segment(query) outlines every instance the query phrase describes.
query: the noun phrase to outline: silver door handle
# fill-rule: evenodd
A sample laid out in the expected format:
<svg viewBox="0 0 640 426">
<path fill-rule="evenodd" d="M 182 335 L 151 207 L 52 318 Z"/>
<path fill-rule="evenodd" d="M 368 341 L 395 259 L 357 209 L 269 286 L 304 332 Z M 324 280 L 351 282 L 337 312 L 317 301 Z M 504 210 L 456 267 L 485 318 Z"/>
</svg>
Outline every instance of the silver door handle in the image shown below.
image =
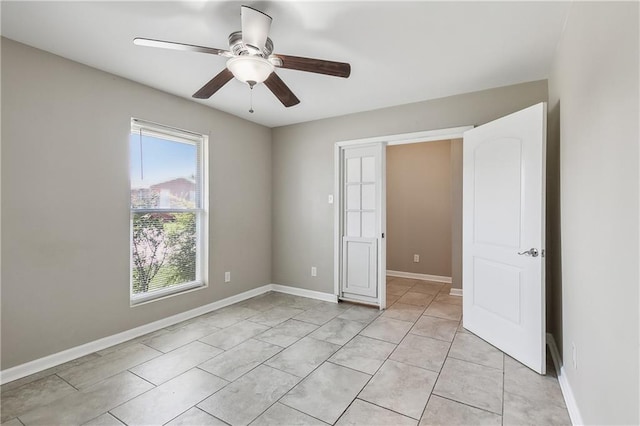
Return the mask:
<svg viewBox="0 0 640 426">
<path fill-rule="evenodd" d="M 539 251 L 535 248 L 531 248 L 531 249 L 522 252 L 518 252 L 518 255 L 523 255 L 527 256 L 536 257 L 539 255 Z"/>
</svg>

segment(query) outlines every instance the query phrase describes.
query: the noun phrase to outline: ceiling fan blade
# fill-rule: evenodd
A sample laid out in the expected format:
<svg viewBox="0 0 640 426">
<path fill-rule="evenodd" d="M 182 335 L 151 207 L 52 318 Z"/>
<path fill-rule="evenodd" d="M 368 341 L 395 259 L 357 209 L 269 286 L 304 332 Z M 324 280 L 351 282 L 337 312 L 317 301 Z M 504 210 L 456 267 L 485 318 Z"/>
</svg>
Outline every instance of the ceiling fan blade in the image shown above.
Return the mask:
<svg viewBox="0 0 640 426">
<path fill-rule="evenodd" d="M 283 82 L 275 72 L 272 72 L 268 78 L 264 82 L 265 86 L 278 98 L 285 107 L 290 107 L 298 104 L 300 101 L 284 82 Z"/>
<path fill-rule="evenodd" d="M 203 99 L 207 99 L 209 98 L 229 81 L 233 78 L 233 75 L 229 69 L 225 68 L 218 74 L 194 94 L 193 95 L 194 98 Z"/>
<path fill-rule="evenodd" d="M 302 71 L 322 74 L 339 77 L 347 78 L 350 76 L 351 68 L 350 64 L 345 63 L 309 58 L 299 57 L 279 54 L 275 54 L 270 56 L 277 58 L 282 62 L 279 66 L 277 63 L 275 65 L 283 68 Z"/>
<path fill-rule="evenodd" d="M 241 8 L 241 16 L 242 38 L 244 44 L 259 50 L 260 52 L 264 49 L 270 29 L 272 18 L 268 15 L 258 10 L 243 5 Z"/>
<path fill-rule="evenodd" d="M 200 46 L 159 40 L 143 38 L 134 38 L 133 43 L 137 45 L 142 46 L 161 48 L 185 51 L 197 52 L 225 56 L 231 53 L 225 50 L 215 48 Z"/>
</svg>

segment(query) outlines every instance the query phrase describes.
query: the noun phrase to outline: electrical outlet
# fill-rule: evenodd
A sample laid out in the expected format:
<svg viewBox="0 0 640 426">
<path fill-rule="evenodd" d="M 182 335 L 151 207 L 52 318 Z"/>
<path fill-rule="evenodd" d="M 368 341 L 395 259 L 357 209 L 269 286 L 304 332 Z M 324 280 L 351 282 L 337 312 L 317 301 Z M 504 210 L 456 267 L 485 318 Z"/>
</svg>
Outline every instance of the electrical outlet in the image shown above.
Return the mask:
<svg viewBox="0 0 640 426">
<path fill-rule="evenodd" d="M 573 368 L 577 370 L 577 349 L 575 343 L 572 342 L 572 358 Z"/>
<path fill-rule="evenodd" d="M 334 198 L 332 194 L 329 194 L 328 197 L 328 202 L 329 204 L 333 204 L 334 202 Z"/>
<path fill-rule="evenodd" d="M 227 283 L 231 281 L 231 272 L 225 272 L 224 277 L 224 282 Z"/>
<path fill-rule="evenodd" d="M 419 263 L 420 259 L 420 258 L 419 254 L 414 254 L 413 258 L 413 262 L 415 263 Z"/>
<path fill-rule="evenodd" d="M 311 276 L 316 277 L 317 275 L 317 268 L 314 266 L 312 266 L 311 269 Z"/>
</svg>

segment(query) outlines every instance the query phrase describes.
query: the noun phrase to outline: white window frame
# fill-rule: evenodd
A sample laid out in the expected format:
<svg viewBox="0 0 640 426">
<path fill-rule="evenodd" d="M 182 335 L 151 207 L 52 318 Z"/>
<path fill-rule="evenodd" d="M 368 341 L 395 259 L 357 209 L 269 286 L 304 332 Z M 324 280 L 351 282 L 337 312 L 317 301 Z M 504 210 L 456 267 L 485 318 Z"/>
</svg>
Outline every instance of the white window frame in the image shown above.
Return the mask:
<svg viewBox="0 0 640 426">
<path fill-rule="evenodd" d="M 200 208 L 186 209 L 168 209 L 164 208 L 146 209 L 139 209 L 130 207 L 129 244 L 130 252 L 129 273 L 130 283 L 129 287 L 130 303 L 132 307 L 184 293 L 208 287 L 208 205 L 208 136 L 203 134 L 163 125 L 158 123 L 132 118 L 130 134 L 142 131 L 146 135 L 154 136 L 163 139 L 183 143 L 195 144 L 198 151 L 197 157 L 199 174 L 195 179 L 200 185 Z M 196 214 L 196 280 L 161 289 L 140 294 L 133 294 L 133 213 L 146 213 L 148 212 L 164 212 L 168 213 L 181 212 L 191 212 Z M 131 189 L 131 176 L 129 176 L 129 186 Z"/>
</svg>

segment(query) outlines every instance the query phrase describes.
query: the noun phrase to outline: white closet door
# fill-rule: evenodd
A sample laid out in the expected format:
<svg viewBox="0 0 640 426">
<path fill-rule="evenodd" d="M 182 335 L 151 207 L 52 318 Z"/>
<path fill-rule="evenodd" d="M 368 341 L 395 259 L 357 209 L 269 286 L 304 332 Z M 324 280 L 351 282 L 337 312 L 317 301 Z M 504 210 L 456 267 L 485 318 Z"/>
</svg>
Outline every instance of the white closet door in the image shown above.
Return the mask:
<svg viewBox="0 0 640 426">
<path fill-rule="evenodd" d="M 345 148 L 342 157 L 343 194 L 342 213 L 343 224 L 342 247 L 342 276 L 341 297 L 370 301 L 378 301 L 378 273 L 380 244 L 378 240 L 381 236 L 381 188 L 382 174 L 381 153 L 383 148 L 381 144 L 373 146 Z"/>
</svg>

